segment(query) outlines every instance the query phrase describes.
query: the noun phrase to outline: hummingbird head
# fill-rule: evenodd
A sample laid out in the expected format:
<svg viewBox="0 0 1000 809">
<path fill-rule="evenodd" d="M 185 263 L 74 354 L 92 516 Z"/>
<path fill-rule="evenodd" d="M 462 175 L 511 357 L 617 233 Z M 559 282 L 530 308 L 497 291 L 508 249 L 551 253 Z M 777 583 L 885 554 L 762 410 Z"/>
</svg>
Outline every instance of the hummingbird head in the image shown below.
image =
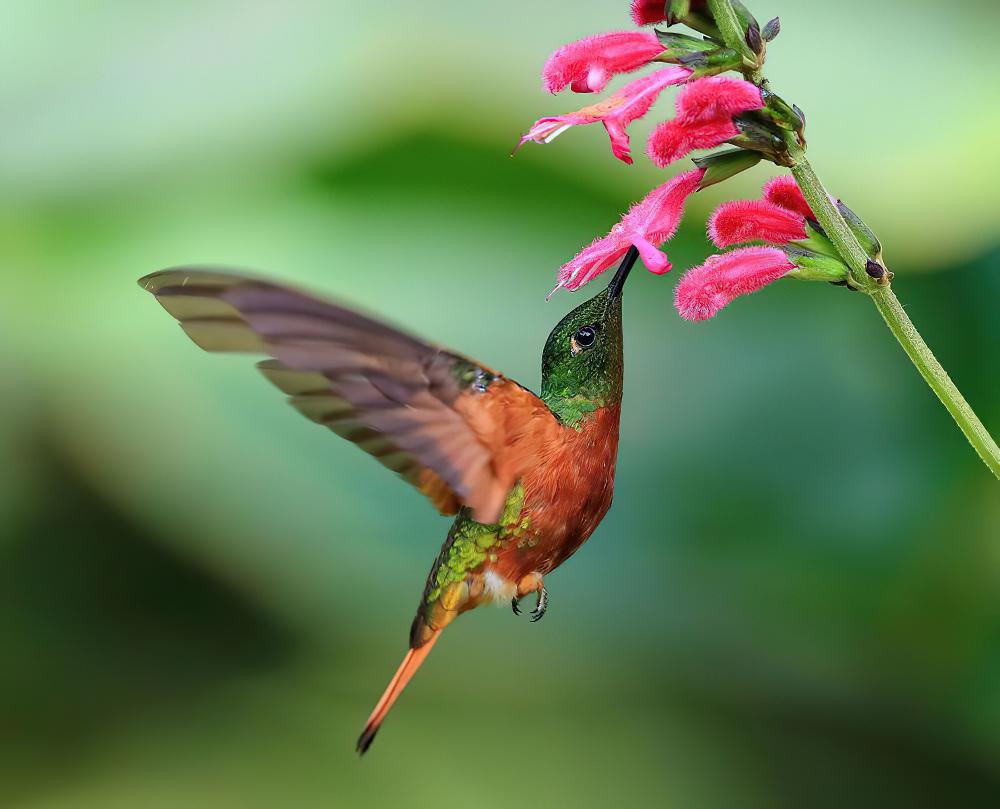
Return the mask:
<svg viewBox="0 0 1000 809">
<path fill-rule="evenodd" d="M 624 283 L 638 256 L 638 251 L 633 247 L 628 251 L 607 288 L 571 311 L 553 329 L 545 344 L 542 359 L 542 398 L 563 422 L 575 426 L 596 409 L 617 404 L 621 401 L 623 372 L 622 295 Z"/>
</svg>

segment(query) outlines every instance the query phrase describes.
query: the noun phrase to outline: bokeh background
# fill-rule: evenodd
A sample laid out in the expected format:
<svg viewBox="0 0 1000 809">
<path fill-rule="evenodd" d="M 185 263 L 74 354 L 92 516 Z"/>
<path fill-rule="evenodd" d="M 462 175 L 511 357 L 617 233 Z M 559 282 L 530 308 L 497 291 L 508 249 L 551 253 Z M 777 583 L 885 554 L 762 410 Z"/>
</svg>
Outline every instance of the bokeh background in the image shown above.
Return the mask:
<svg viewBox="0 0 1000 809">
<path fill-rule="evenodd" d="M 0 621 L 0 804 L 5 807 L 536 806 L 997 806 L 1000 789 L 1000 491 L 862 297 L 825 285 L 780 283 L 703 324 L 682 323 L 670 305 L 676 276 L 634 275 L 626 297 L 627 379 L 616 505 L 586 549 L 549 579 L 553 608 L 538 626 L 500 610 L 482 610 L 450 629 L 362 762 L 352 752 L 357 732 L 404 651 L 409 619 L 448 522 L 368 457 L 297 416 L 243 359 L 202 355 L 134 281 L 162 266 L 203 261 L 244 266 L 354 302 L 537 385 L 539 351 L 550 326 L 581 299 L 563 292 L 545 303 L 557 267 L 664 176 L 643 160 L 630 169 L 611 158 L 603 131 L 580 130 L 508 158 L 517 136 L 538 116 L 576 108 L 578 99 L 543 95 L 537 74 L 547 53 L 570 38 L 627 25 L 626 1 L 409 3 L 6 0 L 0 10 Z M 1000 14 L 995 2 L 754 0 L 759 19 L 781 15 L 783 32 L 769 52 L 774 87 L 808 112 L 812 160 L 825 181 L 880 232 L 907 309 L 988 426 L 1000 431 L 1000 255 L 995 40 Z M 771 170 L 763 166 L 691 201 L 688 220 L 669 252 L 678 270 L 705 257 L 704 216 L 726 196 L 752 196 Z M 637 153 L 651 123 L 634 127 Z"/>
</svg>

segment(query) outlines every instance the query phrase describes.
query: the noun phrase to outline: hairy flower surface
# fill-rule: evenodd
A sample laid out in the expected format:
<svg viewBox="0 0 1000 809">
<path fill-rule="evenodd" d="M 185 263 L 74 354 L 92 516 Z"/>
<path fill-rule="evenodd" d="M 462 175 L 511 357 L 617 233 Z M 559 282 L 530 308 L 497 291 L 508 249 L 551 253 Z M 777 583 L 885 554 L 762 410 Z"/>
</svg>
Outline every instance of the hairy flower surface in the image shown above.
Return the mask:
<svg viewBox="0 0 1000 809">
<path fill-rule="evenodd" d="M 652 191 L 642 200 L 633 205 L 630 209 L 606 236 L 596 239 L 559 270 L 557 288 L 578 289 L 619 261 L 633 244 L 637 248 L 647 269 L 656 274 L 662 274 L 672 269 L 669 260 L 658 248 L 675 234 L 682 218 L 687 197 L 696 191 L 704 173 L 704 169 L 697 169 L 677 176 Z"/>
<path fill-rule="evenodd" d="M 751 293 L 782 277 L 795 267 L 782 250 L 772 247 L 746 247 L 710 257 L 702 264 L 689 270 L 681 279 L 675 291 L 675 305 L 681 316 L 689 320 L 699 321 L 711 318 L 737 297 Z"/>
<path fill-rule="evenodd" d="M 752 241 L 762 241 L 774 244 L 782 244 L 807 238 L 804 216 L 766 200 L 736 200 L 721 204 L 709 217 L 707 229 L 710 239 L 717 246 L 721 248 Z"/>
<path fill-rule="evenodd" d="M 714 147 L 738 135 L 740 131 L 731 118 L 744 112 L 762 108 L 764 104 L 759 88 L 747 81 L 720 76 L 699 79 L 685 86 L 678 95 L 676 101 L 676 117 L 657 126 L 649 138 L 647 149 L 650 159 L 658 166 L 663 167 L 683 157 L 695 149 Z"/>
<path fill-rule="evenodd" d="M 547 61 L 543 69 L 543 84 L 550 93 L 557 93 L 569 85 L 576 93 L 601 92 L 613 75 L 633 71 L 651 62 L 665 50 L 654 32 L 629 31 L 598 34 L 565 45 L 556 50 Z"/>
<path fill-rule="evenodd" d="M 667 20 L 666 8 L 668 4 L 667 0 L 632 0 L 631 11 L 632 18 L 636 25 L 648 25 L 663 22 Z M 699 10 L 705 7 L 705 0 L 691 0 L 690 5 L 691 10 Z"/>
<path fill-rule="evenodd" d="M 687 68 L 671 66 L 630 82 L 604 100 L 571 113 L 539 119 L 521 139 L 514 151 L 530 140 L 539 143 L 548 143 L 571 127 L 599 122 L 603 123 L 610 137 L 613 154 L 625 163 L 632 164 L 630 142 L 626 128 L 631 122 L 645 115 L 665 88 L 686 81 L 693 72 Z"/>
<path fill-rule="evenodd" d="M 643 26 L 666 21 L 666 4 L 665 0 L 633 0 L 631 6 L 631 16 L 636 25 Z"/>
<path fill-rule="evenodd" d="M 810 207 L 793 176 L 787 174 L 778 176 L 766 182 L 763 188 L 764 199 L 787 210 L 795 212 L 807 219 L 816 219 Z"/>
</svg>

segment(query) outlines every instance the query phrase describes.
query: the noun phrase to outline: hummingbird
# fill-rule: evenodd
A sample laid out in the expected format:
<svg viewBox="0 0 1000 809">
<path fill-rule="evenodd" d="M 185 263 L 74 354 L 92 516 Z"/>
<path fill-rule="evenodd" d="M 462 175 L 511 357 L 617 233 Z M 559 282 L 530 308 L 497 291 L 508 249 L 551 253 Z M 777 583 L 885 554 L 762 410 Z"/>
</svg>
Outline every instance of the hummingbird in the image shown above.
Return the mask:
<svg viewBox="0 0 1000 809">
<path fill-rule="evenodd" d="M 388 712 L 445 629 L 459 615 L 486 603 L 509 603 L 517 615 L 523 598 L 534 596 L 531 622 L 541 619 L 550 602 L 543 578 L 565 562 L 593 533 L 611 506 L 618 447 L 623 374 L 622 291 L 639 251 L 631 247 L 606 288 L 564 316 L 547 337 L 543 351 L 540 395 L 479 362 L 416 338 L 347 307 L 241 273 L 194 267 L 179 267 L 156 272 L 139 280 L 200 348 L 214 352 L 243 352 L 269 356 L 256 366 L 306 417 L 351 441 L 422 492 L 442 514 L 456 516 L 430 571 L 409 632 L 409 650 L 371 713 L 358 740 L 357 753 L 366 753 Z"/>
</svg>

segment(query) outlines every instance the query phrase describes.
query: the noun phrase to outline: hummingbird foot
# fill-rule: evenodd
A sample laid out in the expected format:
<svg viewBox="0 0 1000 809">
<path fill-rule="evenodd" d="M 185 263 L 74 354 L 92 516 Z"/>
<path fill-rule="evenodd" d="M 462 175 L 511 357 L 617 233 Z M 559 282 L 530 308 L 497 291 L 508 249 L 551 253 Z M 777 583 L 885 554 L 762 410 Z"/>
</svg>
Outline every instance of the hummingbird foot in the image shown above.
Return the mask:
<svg viewBox="0 0 1000 809">
<path fill-rule="evenodd" d="M 515 615 L 521 615 L 520 600 L 534 591 L 537 599 L 535 608 L 529 613 L 529 621 L 535 622 L 541 619 L 547 609 L 548 595 L 543 583 L 542 574 L 535 572 L 525 576 L 520 580 L 516 596 L 512 599 L 511 606 Z"/>
<path fill-rule="evenodd" d="M 543 617 L 547 609 L 548 603 L 548 596 L 546 588 L 543 585 L 537 592 L 537 600 L 536 607 L 530 612 L 529 619 L 530 622 L 537 622 Z"/>
</svg>

